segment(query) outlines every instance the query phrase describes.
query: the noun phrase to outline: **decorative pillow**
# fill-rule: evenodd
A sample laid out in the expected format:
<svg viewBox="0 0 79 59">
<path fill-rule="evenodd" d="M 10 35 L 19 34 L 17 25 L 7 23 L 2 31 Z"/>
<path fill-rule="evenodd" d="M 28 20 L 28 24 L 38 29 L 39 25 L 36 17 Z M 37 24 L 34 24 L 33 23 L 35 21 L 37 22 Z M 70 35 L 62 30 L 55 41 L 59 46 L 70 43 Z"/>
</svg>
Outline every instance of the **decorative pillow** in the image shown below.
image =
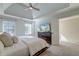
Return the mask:
<svg viewBox="0 0 79 59">
<path fill-rule="evenodd" d="M 14 36 L 12 36 L 13 43 L 17 43 L 18 41 L 18 37 Z"/>
<path fill-rule="evenodd" d="M 0 55 L 1 55 L 4 49 L 4 46 L 2 42 L 0 40 Z"/>
<path fill-rule="evenodd" d="M 4 31 L 1 35 L 0 33 L 0 39 L 6 48 L 7 47 L 14 45 L 13 44 L 13 40 L 11 38 L 10 34 L 5 32 Z"/>
</svg>

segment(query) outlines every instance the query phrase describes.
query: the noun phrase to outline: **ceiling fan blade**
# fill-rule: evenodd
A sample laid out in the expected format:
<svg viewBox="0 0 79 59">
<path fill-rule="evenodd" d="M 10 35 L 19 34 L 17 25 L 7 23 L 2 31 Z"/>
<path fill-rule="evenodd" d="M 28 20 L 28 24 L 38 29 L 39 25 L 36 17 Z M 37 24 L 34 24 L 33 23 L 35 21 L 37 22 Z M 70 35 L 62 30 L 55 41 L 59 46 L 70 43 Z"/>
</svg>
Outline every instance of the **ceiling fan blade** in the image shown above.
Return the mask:
<svg viewBox="0 0 79 59">
<path fill-rule="evenodd" d="M 41 10 L 32 6 L 32 8 L 38 11 L 39 11 Z"/>
<path fill-rule="evenodd" d="M 29 3 L 29 6 L 38 11 L 41 10 L 32 6 L 32 3 Z"/>
<path fill-rule="evenodd" d="M 22 3 L 18 3 L 22 6 L 26 6 L 24 7 L 29 8 L 24 10 L 26 10 L 30 9 L 31 8 L 37 10 L 37 11 L 41 10 L 32 6 L 32 3 L 29 3 L 29 5 Z"/>
</svg>

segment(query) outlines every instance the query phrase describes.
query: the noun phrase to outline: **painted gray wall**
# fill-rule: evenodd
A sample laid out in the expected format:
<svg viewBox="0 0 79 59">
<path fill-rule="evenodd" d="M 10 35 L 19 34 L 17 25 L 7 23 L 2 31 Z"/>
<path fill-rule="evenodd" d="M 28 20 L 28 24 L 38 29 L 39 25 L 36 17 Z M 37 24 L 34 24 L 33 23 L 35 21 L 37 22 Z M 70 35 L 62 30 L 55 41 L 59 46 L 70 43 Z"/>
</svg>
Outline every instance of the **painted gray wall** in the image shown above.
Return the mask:
<svg viewBox="0 0 79 59">
<path fill-rule="evenodd" d="M 52 35 L 52 44 L 54 45 L 58 45 L 59 43 L 59 19 L 66 17 L 73 16 L 74 15 L 78 15 L 79 13 L 79 8 L 76 9 L 71 11 L 67 11 L 59 14 L 57 15 L 52 15 L 53 13 L 50 15 L 50 14 L 47 16 L 43 16 L 39 18 L 35 19 L 37 20 L 36 23 L 37 27 L 36 25 L 37 28 L 41 23 L 45 22 L 49 22 L 51 25 L 52 33 L 55 33 L 53 34 Z M 38 32 L 38 31 L 37 30 L 37 32 Z"/>
<path fill-rule="evenodd" d="M 35 36 L 35 25 L 34 21 L 29 21 L 17 20 L 16 25 L 16 32 L 18 32 L 17 35 L 22 36 L 25 34 L 25 24 L 28 23 L 32 24 L 32 36 Z"/>
<path fill-rule="evenodd" d="M 25 24 L 27 23 L 31 23 L 32 25 L 32 36 L 35 36 L 35 27 L 34 29 L 35 25 L 34 21 L 25 20 L 27 21 L 25 21 L 21 19 L 15 19 L 7 17 L 2 18 L 4 19 L 0 19 L 0 31 L 4 30 L 1 28 L 3 28 L 2 25 L 2 21 L 6 20 L 10 21 L 14 21 L 16 25 L 16 31 L 15 29 L 16 33 L 14 33 L 18 36 L 23 36 L 25 33 Z"/>
<path fill-rule="evenodd" d="M 51 15 L 52 16 L 44 17 L 36 19 L 36 25 L 37 29 L 36 27 L 37 30 L 39 25 L 43 23 L 47 23 L 47 22 L 51 24 L 51 32 L 53 33 L 52 36 L 52 44 L 54 45 L 58 45 L 59 43 L 59 21 L 57 17 L 54 17 Z M 37 31 L 38 34 L 38 29 Z"/>
</svg>

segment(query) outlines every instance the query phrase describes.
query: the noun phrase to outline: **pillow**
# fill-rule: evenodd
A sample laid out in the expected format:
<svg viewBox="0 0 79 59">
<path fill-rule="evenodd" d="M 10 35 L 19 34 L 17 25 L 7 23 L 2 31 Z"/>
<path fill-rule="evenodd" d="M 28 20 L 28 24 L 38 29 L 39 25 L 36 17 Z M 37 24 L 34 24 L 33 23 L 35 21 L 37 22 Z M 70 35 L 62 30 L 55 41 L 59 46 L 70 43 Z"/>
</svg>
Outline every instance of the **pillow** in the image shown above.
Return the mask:
<svg viewBox="0 0 79 59">
<path fill-rule="evenodd" d="M 13 43 L 17 43 L 18 41 L 18 37 L 14 36 L 12 36 Z"/>
<path fill-rule="evenodd" d="M 4 31 L 1 35 L 0 33 L 0 39 L 6 48 L 7 47 L 14 45 L 13 44 L 13 40 L 11 38 L 10 34 L 5 32 Z"/>
<path fill-rule="evenodd" d="M 0 55 L 1 55 L 4 49 L 4 46 L 2 42 L 0 40 Z"/>
</svg>

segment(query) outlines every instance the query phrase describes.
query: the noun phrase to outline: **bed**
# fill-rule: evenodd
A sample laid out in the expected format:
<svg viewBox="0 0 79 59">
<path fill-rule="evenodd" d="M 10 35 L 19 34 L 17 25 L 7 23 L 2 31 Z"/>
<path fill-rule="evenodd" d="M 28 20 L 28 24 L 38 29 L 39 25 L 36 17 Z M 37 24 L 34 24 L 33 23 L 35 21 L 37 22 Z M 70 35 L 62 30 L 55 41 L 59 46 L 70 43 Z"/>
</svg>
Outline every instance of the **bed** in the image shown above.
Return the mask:
<svg viewBox="0 0 79 59">
<path fill-rule="evenodd" d="M 26 37 L 22 38 L 24 37 L 20 37 L 18 43 L 14 44 L 12 45 L 14 46 L 9 47 L 5 47 L 3 52 L 2 52 L 1 56 L 37 56 L 44 52 L 44 51 L 50 46 L 46 43 L 47 42 L 42 39 L 32 37 L 24 38 Z"/>
<path fill-rule="evenodd" d="M 14 46 L 4 48 L 4 52 L 1 54 L 4 56 L 28 56 L 29 54 L 28 48 L 27 45 L 25 45 L 20 39 L 18 43 L 13 45 Z"/>
<path fill-rule="evenodd" d="M 38 56 L 46 50 L 47 50 L 50 45 L 44 40 L 40 38 L 31 37 L 27 38 L 23 37 L 25 38 L 20 38 L 23 42 L 24 44 L 28 46 L 29 50 L 29 55 L 32 56 Z"/>
</svg>

